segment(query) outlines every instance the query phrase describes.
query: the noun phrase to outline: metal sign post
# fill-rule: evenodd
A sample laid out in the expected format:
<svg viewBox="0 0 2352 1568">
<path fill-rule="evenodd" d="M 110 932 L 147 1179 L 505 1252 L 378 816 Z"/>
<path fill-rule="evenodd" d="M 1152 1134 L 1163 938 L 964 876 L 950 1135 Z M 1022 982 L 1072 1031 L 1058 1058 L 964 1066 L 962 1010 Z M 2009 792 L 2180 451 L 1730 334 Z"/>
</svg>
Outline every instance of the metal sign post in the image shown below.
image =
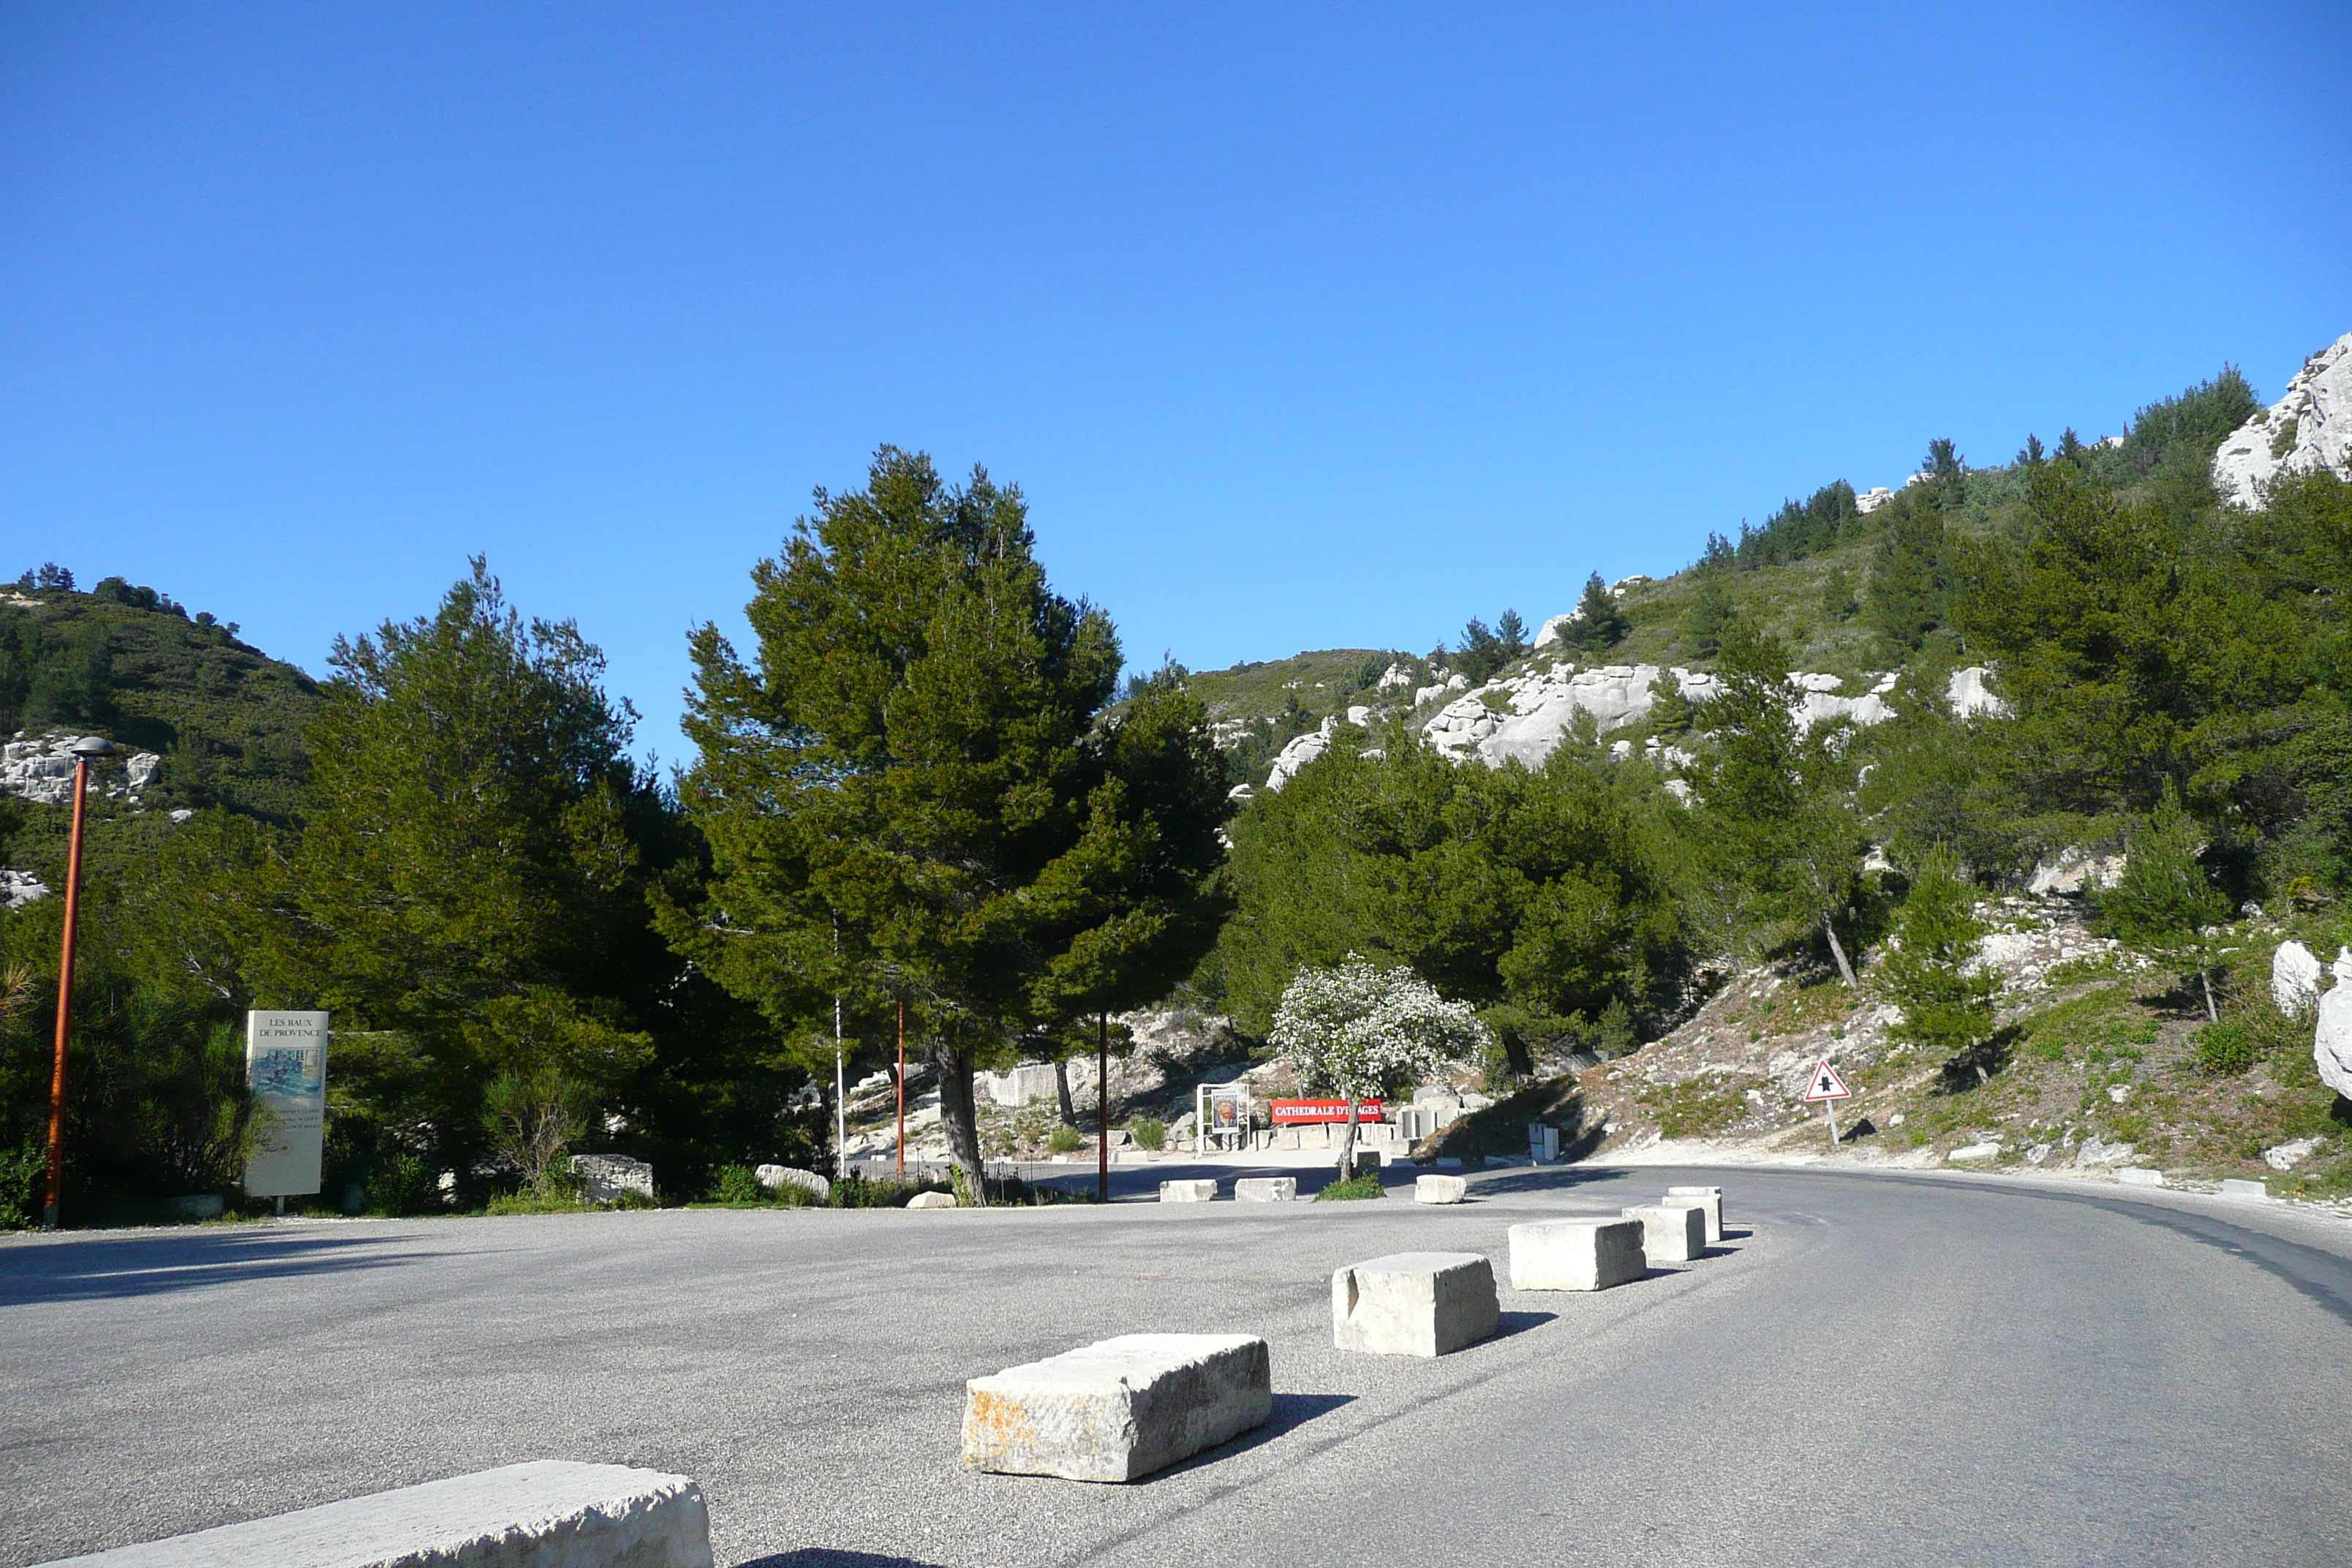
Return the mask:
<svg viewBox="0 0 2352 1568">
<path fill-rule="evenodd" d="M 1820 1102 L 1823 1104 L 1832 1147 L 1839 1146 L 1840 1137 L 1834 1113 L 1835 1101 L 1851 1097 L 1851 1090 L 1826 1058 L 1819 1060 L 1812 1070 L 1805 1098 L 1808 1102 Z"/>
</svg>

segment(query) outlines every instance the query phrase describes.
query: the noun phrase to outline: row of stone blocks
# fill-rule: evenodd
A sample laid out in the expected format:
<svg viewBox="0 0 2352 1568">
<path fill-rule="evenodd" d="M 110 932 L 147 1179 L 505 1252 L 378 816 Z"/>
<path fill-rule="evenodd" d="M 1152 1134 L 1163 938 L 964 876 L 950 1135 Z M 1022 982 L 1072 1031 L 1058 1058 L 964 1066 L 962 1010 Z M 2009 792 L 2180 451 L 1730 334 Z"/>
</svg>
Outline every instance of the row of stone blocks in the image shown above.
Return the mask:
<svg viewBox="0 0 2352 1568">
<path fill-rule="evenodd" d="M 1110 1482 L 1134 1481 L 1261 1425 L 1272 1415 L 1268 1343 L 1261 1337 L 1233 1334 L 1126 1335 L 969 1382 L 963 1436 L 964 1463 L 979 1470 Z M 1498 1299 L 1491 1263 L 1478 1253 L 1402 1253 L 1341 1268 L 1331 1276 L 1334 1342 L 1340 1351 L 1435 1357 L 1480 1342 L 1500 1327 Z M 1667 1203 L 1627 1208 L 1619 1218 L 1594 1217 L 1517 1225 L 1508 1229 L 1512 1288 L 1528 1290 L 1598 1290 L 1641 1279 L 1652 1259 L 1683 1261 L 1703 1257 L 1711 1232 L 1720 1237 L 1721 1189 L 1671 1189 Z"/>
</svg>

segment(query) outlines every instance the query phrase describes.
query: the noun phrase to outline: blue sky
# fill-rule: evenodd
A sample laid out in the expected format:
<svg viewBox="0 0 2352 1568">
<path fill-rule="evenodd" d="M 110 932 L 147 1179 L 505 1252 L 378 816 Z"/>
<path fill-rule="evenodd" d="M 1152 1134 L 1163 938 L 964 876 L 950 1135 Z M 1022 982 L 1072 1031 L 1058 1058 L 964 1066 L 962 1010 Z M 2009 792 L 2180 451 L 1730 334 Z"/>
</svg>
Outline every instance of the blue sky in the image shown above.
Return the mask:
<svg viewBox="0 0 2352 1568">
<path fill-rule="evenodd" d="M 575 616 L 646 719 L 639 742 L 673 759 L 688 628 L 738 625 L 751 563 L 774 550 L 815 484 L 851 489 L 884 440 L 1021 483 L 1055 583 L 1111 610 L 1133 662 L 1212 667 L 1326 646 L 1429 647 L 1474 615 L 1566 609 L 1587 573 L 1660 572 L 1828 479 L 1898 484 L 1937 435 L 1990 462 L 2037 433 L 2119 431 L 2135 407 L 2236 362 L 2266 398 L 2352 319 L 2352 14 L 2340 4 L 2018 5 L 1565 7 L 0 5 L 0 569 L 47 561 L 158 586 L 318 673 L 334 635 L 422 613 L 480 551 L 527 613 Z"/>
</svg>

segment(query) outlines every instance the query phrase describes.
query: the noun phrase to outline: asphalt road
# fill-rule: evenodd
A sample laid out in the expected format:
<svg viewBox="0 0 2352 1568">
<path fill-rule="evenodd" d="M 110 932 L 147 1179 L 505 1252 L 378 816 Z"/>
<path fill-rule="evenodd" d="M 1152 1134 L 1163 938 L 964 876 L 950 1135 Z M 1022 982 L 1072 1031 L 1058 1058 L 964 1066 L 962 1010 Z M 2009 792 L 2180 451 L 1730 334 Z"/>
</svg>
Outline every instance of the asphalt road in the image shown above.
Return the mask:
<svg viewBox="0 0 2352 1568">
<path fill-rule="evenodd" d="M 15 1240 L 0 1247 L 0 1563 L 26 1564 L 536 1457 L 622 1462 L 690 1474 L 705 1488 L 720 1564 L 1370 1563 L 2331 1565 L 2352 1563 L 2352 1226 L 2215 1201 L 1848 1173 L 1578 1169 L 1482 1175 L 1474 1203 L 1073 1207 L 1011 1212 L 668 1211 L 538 1218 L 332 1223 Z M 1254 1331 L 1271 1340 L 1278 1405 L 1271 1426 L 1147 1483 L 1118 1487 L 964 1474 L 957 1459 L 963 1380 L 1114 1333 L 1142 1331 Z M 1615 1206 L 1702 1178 L 1727 1185 L 1728 1236 L 1716 1256 L 1597 1296 L 1504 1292 L 1505 1334 L 1439 1362 L 1339 1355 L 1330 1346 L 1327 1275 L 1334 1266 L 1405 1248 L 1479 1249 L 1502 1262 L 1510 1222 Z"/>
</svg>

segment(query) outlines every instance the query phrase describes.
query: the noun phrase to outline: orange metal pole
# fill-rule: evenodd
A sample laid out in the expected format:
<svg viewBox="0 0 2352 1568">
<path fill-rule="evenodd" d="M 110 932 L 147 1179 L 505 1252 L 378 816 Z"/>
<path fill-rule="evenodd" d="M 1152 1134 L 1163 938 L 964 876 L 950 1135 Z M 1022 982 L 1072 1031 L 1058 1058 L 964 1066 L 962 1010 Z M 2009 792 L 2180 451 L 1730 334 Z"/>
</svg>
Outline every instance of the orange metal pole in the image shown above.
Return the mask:
<svg viewBox="0 0 2352 1568">
<path fill-rule="evenodd" d="M 903 996 L 898 1002 L 898 1174 L 903 1180 L 905 1170 L 904 1132 L 905 1127 L 905 1080 L 906 1069 L 905 1048 L 905 1012 Z"/>
<path fill-rule="evenodd" d="M 1108 1170 L 1107 1066 L 1107 1014 L 1098 1014 L 1098 1201 L 1108 1203 Z"/>
<path fill-rule="evenodd" d="M 59 1224 L 62 1190 L 62 1148 L 66 1078 L 70 1024 L 70 1007 L 75 967 L 79 885 L 80 877 L 88 757 L 77 757 L 69 853 L 63 920 L 64 924 L 55 1034 L 55 1050 L 47 1135 L 47 1191 L 42 1227 L 54 1230 Z"/>
</svg>

